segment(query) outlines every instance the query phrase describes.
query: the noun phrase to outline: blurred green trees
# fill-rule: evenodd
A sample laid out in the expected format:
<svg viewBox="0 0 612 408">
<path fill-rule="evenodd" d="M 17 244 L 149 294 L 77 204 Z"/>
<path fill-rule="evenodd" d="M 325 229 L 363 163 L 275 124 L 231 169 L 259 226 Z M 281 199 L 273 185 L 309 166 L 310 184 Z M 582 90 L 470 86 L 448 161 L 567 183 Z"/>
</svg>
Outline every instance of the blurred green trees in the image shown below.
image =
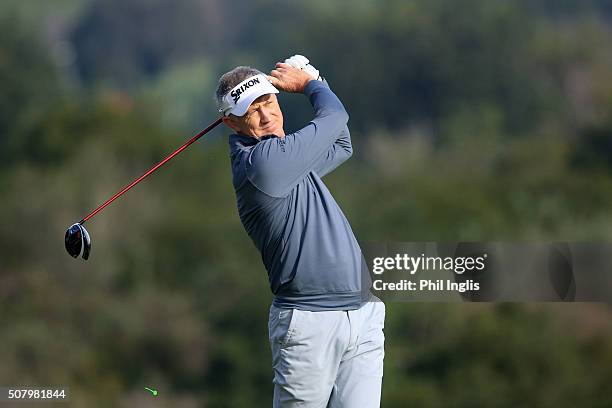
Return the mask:
<svg viewBox="0 0 612 408">
<path fill-rule="evenodd" d="M 18 2 L 3 4 L 0 23 L 0 385 L 70 385 L 73 406 L 151 406 L 144 385 L 160 389 L 159 407 L 247 407 L 271 405 L 272 376 L 266 330 L 269 295 L 265 271 L 236 214 L 225 132 L 219 129 L 87 224 L 93 239 L 91 259 L 85 263 L 68 258 L 61 239 L 66 228 L 215 117 L 212 95 L 217 75 L 239 63 L 265 68 L 294 52 L 304 53 L 321 69 L 350 111 L 356 157 L 325 179 L 361 240 L 610 240 L 612 221 L 608 208 L 612 195 L 610 127 L 612 107 L 610 8 L 605 1 L 367 1 L 307 2 L 237 1 L 231 9 L 221 2 L 109 1 L 63 2 L 80 12 L 50 37 L 43 17 L 63 12 Z M 387 305 L 387 347 L 383 407 L 461 407 L 604 407 L 612 405 L 606 386 L 612 372 L 612 338 L 608 305 L 402 304 Z M 300 96 L 283 97 L 290 126 L 298 127 L 311 113 Z M 54 41 L 72 40 L 76 66 L 58 63 Z M 41 15 L 35 28 L 22 16 Z M 80 74 L 81 87 L 74 87 L 74 71 Z"/>
<path fill-rule="evenodd" d="M 45 111 L 58 99 L 60 90 L 57 81 L 57 77 L 50 56 L 44 52 L 43 46 L 37 36 L 20 25 L 13 15 L 0 15 L 0 24 L 0 86 L 1 91 L 0 100 L 0 167 L 15 163 L 17 157 L 24 156 L 32 153 L 36 148 L 31 139 L 33 128 L 40 123 Z"/>
</svg>

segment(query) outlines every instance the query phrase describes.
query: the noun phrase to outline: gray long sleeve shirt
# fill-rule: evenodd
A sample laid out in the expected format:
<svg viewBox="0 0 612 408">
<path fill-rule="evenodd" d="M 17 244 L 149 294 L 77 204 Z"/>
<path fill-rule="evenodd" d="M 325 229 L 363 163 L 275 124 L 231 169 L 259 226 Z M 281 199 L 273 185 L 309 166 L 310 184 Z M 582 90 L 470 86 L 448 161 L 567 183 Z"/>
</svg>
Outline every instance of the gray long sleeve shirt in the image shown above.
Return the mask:
<svg viewBox="0 0 612 408">
<path fill-rule="evenodd" d="M 345 310 L 358 308 L 362 300 L 362 257 L 359 245 L 344 214 L 321 179 L 352 155 L 352 146 L 347 125 L 348 115 L 341 102 L 323 81 L 309 81 L 304 92 L 314 108 L 315 117 L 303 128 L 282 138 L 271 135 L 258 139 L 238 134 L 231 135 L 229 140 L 233 179 L 239 215 L 244 227 L 260 252 L 267 271 L 275 305 L 284 308 L 297 308 L 303 310 Z"/>
</svg>

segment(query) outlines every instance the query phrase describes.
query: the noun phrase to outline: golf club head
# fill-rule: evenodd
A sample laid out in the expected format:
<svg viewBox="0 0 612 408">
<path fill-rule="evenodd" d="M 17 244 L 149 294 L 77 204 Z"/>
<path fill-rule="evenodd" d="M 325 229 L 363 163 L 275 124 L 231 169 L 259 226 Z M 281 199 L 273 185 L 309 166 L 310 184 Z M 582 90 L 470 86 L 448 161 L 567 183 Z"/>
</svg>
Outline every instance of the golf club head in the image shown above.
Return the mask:
<svg viewBox="0 0 612 408">
<path fill-rule="evenodd" d="M 84 226 L 79 223 L 75 223 L 68 228 L 65 235 L 65 246 L 67 251 L 72 257 L 77 258 L 81 256 L 84 260 L 88 259 L 91 247 L 91 240 L 89 235 Z"/>
</svg>

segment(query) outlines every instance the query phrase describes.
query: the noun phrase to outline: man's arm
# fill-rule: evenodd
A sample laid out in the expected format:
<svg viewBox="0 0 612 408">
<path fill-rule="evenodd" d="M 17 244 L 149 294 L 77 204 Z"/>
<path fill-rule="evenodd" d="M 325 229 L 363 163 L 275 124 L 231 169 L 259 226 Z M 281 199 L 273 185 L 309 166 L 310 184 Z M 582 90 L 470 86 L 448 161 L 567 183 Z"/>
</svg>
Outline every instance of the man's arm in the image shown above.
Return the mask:
<svg viewBox="0 0 612 408">
<path fill-rule="evenodd" d="M 283 88 L 284 84 L 279 81 L 275 84 L 281 88 L 293 92 L 301 91 L 308 97 L 315 111 L 315 117 L 308 125 L 294 133 L 287 135 L 283 138 L 271 138 L 262 141 L 255 146 L 250 154 L 246 169 L 249 180 L 259 189 L 265 193 L 277 197 L 285 196 L 289 191 L 324 159 L 328 158 L 333 159 L 320 166 L 320 170 L 329 171 L 340 163 L 334 164 L 342 155 L 339 150 L 346 152 L 347 140 L 341 141 L 338 147 L 334 148 L 340 134 L 345 128 L 348 121 L 348 115 L 342 104 L 335 94 L 323 82 L 314 80 L 307 76 L 299 79 L 304 81 L 301 86 L 287 80 L 287 87 Z M 287 68 L 282 71 L 297 77 L 302 71 L 292 68 Z M 350 146 L 350 138 L 347 145 Z M 330 154 L 331 149 L 335 151 Z M 287 64 L 278 64 L 282 66 Z"/>
<path fill-rule="evenodd" d="M 331 172 L 352 156 L 353 150 L 348 126 L 345 125 L 344 129 L 340 133 L 334 144 L 330 147 L 328 151 L 321 156 L 315 165 L 314 170 L 320 177 L 323 177 Z"/>
</svg>

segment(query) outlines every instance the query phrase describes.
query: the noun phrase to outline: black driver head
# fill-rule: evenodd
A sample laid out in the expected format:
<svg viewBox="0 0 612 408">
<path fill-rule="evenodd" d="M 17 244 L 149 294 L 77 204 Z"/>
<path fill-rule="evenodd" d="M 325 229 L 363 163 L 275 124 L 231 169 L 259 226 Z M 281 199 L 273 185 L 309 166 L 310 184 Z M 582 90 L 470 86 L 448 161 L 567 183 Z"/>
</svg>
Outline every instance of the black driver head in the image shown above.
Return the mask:
<svg viewBox="0 0 612 408">
<path fill-rule="evenodd" d="M 84 260 L 88 259 L 91 247 L 91 240 L 89 235 L 84 226 L 79 223 L 75 223 L 68 228 L 65 235 L 65 246 L 67 251 L 72 257 L 77 258 L 81 256 Z"/>
</svg>

